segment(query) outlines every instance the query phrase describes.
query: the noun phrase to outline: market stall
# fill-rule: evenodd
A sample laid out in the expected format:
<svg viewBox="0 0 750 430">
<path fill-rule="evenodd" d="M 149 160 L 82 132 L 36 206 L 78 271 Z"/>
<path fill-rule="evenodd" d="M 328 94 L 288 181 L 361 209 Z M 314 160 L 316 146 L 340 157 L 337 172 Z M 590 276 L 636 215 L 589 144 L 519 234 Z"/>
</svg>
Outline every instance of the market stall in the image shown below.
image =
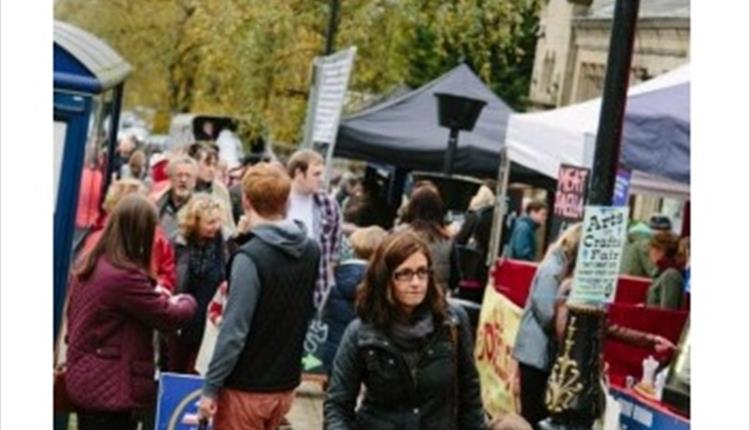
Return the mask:
<svg viewBox="0 0 750 430">
<path fill-rule="evenodd" d="M 634 193 L 655 195 L 685 199 L 689 194 L 689 97 L 690 65 L 686 64 L 676 69 L 630 88 L 623 129 L 621 164 L 632 170 L 631 189 Z M 593 159 L 597 127 L 602 99 L 596 99 L 548 111 L 514 114 L 510 116 L 505 140 L 510 160 L 552 178 L 556 178 L 561 164 L 591 167 Z M 660 164 L 656 160 L 666 161 Z"/>
<path fill-rule="evenodd" d="M 484 407 L 492 416 L 515 410 L 518 406 L 513 390 L 516 364 L 511 356 L 523 309 L 538 264 L 504 259 L 496 262 L 491 280 L 491 288 L 487 288 L 481 310 L 475 352 L 480 377 Z M 650 279 L 620 276 L 614 302 L 609 308 L 609 321 L 623 326 L 662 336 L 677 344 L 689 315 L 689 310 L 671 311 L 644 307 Z M 648 348 L 627 344 L 617 340 L 607 338 L 604 347 L 604 359 L 609 365 L 608 377 L 615 396 L 649 408 L 648 413 L 653 415 L 649 422 L 666 422 L 689 423 L 688 419 L 666 404 L 638 393 L 627 386 L 628 376 L 637 382 L 641 377 L 641 363 L 647 356 L 654 356 L 659 362 L 668 363 L 675 357 L 669 353 L 656 353 Z M 632 408 L 621 410 L 623 422 L 632 422 L 640 418 L 632 416 Z M 675 429 L 685 428 L 680 426 L 652 427 L 642 425 L 628 428 Z"/>
<path fill-rule="evenodd" d="M 492 92 L 464 63 L 445 74 L 413 91 L 343 119 L 338 132 L 333 156 L 388 164 L 407 169 L 433 172 L 442 171 L 448 131 L 438 124 L 438 109 L 436 93 L 453 94 L 483 100 L 487 103 L 478 118 L 473 131 L 461 133 L 453 165 L 453 173 L 483 177 L 494 177 L 497 173 L 500 149 L 505 136 L 508 119 L 513 111 L 506 103 Z"/>
</svg>

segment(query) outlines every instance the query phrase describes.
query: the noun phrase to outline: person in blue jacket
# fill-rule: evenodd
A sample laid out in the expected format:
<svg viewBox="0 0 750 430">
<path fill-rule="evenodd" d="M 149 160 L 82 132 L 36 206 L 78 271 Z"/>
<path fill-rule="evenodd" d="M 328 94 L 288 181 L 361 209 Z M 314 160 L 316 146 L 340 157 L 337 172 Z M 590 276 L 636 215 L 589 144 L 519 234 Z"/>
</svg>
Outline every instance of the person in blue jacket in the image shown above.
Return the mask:
<svg viewBox="0 0 750 430">
<path fill-rule="evenodd" d="M 385 230 L 378 226 L 372 226 L 356 229 L 348 239 L 353 250 L 353 258 L 343 260 L 335 269 L 335 283 L 330 292 L 323 315 L 323 321 L 328 327 L 328 336 L 322 347 L 322 357 L 323 365 L 327 372 L 330 372 L 335 355 L 344 332 L 349 323 L 356 318 L 354 304 L 357 289 L 364 277 L 368 264 L 369 259 L 376 249 L 388 234 Z"/>
<path fill-rule="evenodd" d="M 548 209 L 546 204 L 541 201 L 531 201 L 526 208 L 526 215 L 518 219 L 515 223 L 506 251 L 506 257 L 511 259 L 531 261 L 535 260 L 537 248 L 536 243 L 536 229 L 541 225 L 545 223 L 548 215 Z"/>
</svg>

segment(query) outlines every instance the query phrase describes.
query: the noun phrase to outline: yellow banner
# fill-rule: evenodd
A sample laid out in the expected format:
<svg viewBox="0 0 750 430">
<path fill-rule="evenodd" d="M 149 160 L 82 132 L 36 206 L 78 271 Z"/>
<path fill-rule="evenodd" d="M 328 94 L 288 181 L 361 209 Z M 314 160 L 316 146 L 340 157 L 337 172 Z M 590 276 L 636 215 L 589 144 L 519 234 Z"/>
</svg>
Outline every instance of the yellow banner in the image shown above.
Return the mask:
<svg viewBox="0 0 750 430">
<path fill-rule="evenodd" d="M 475 357 L 480 378 L 482 399 L 485 410 L 492 416 L 496 417 L 501 414 L 517 411 L 516 399 L 513 393 L 516 364 L 511 355 L 521 317 L 522 310 L 510 300 L 495 290 L 491 284 L 485 290 L 477 334 L 475 353 Z"/>
</svg>

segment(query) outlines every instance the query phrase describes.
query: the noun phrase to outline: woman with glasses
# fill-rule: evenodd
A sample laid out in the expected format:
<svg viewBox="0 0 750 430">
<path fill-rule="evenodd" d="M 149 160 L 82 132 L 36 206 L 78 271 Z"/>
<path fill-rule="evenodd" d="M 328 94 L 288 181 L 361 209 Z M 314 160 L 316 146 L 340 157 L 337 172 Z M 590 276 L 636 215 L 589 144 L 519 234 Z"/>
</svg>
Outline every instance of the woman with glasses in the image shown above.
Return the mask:
<svg viewBox="0 0 750 430">
<path fill-rule="evenodd" d="M 426 244 L 413 232 L 405 231 L 390 236 L 376 249 L 357 294 L 355 310 L 358 318 L 351 323 L 344 334 L 333 364 L 330 383 L 324 407 L 325 429 L 485 429 L 486 425 L 481 403 L 478 376 L 473 357 L 473 344 L 468 317 L 462 309 L 447 305 L 442 289 L 437 287 L 432 274 L 430 254 Z M 365 388 L 362 400 L 357 407 L 362 384 Z"/>
</svg>

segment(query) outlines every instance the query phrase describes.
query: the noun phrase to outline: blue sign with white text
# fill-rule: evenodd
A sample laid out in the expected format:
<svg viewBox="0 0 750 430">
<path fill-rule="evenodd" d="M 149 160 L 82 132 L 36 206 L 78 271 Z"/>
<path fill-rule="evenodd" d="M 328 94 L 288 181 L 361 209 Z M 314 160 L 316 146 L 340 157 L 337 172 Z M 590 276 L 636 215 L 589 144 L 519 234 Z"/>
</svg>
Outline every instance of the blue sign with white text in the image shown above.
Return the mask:
<svg viewBox="0 0 750 430">
<path fill-rule="evenodd" d="M 204 379 L 196 375 L 192 375 L 169 373 L 162 373 L 160 378 L 158 395 L 156 419 L 156 430 L 197 430 L 199 425 L 197 417 L 198 406 Z"/>
<path fill-rule="evenodd" d="M 631 172 L 623 167 L 618 167 L 613 194 L 613 200 L 612 205 L 620 207 L 621 206 L 628 206 L 630 184 L 631 180 Z"/>
<path fill-rule="evenodd" d="M 621 407 L 620 424 L 620 428 L 624 430 L 690 430 L 690 425 L 689 421 L 664 411 L 660 411 L 635 397 L 618 390 L 612 389 L 610 391 L 613 397 L 619 402 Z"/>
</svg>

